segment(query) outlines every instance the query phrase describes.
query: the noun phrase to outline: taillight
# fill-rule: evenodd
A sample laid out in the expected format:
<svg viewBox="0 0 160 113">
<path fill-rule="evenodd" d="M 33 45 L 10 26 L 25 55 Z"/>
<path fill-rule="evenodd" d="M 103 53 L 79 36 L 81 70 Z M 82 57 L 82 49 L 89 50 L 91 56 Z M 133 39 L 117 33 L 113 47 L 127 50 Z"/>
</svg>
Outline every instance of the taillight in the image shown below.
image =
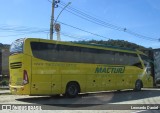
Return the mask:
<svg viewBox="0 0 160 113">
<path fill-rule="evenodd" d="M 26 70 L 24 70 L 23 77 L 23 85 L 30 83 L 29 82 L 28 75 Z"/>
</svg>

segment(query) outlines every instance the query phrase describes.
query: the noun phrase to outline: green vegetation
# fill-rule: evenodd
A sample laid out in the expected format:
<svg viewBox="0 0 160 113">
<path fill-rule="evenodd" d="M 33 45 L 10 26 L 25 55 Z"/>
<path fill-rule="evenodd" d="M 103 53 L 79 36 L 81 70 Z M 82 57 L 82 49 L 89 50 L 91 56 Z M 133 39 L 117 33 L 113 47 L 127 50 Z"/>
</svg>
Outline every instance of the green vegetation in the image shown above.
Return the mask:
<svg viewBox="0 0 160 113">
<path fill-rule="evenodd" d="M 132 49 L 137 49 L 141 51 L 148 49 L 152 49 L 150 48 L 146 48 L 142 46 L 138 45 L 137 44 L 122 40 L 113 40 L 111 39 L 107 41 L 100 40 L 100 41 L 95 40 L 83 41 L 76 41 L 79 43 L 83 43 L 98 44 L 110 46 L 113 46 L 125 48 Z"/>
<path fill-rule="evenodd" d="M 0 86 L 8 86 L 9 84 L 9 80 L 7 78 L 0 81 Z"/>
<path fill-rule="evenodd" d="M 103 45 L 106 46 L 104 45 L 108 46 L 112 46 L 121 48 L 132 49 L 136 49 L 141 51 L 145 53 L 150 56 L 150 50 L 151 52 L 152 48 L 147 48 L 140 45 L 137 45 L 137 44 L 122 40 L 113 40 L 111 39 L 107 41 L 101 40 L 97 41 L 97 40 L 81 41 L 74 41 L 77 43 L 81 43 L 88 44 L 86 43 L 93 44 Z"/>
<path fill-rule="evenodd" d="M 6 44 L 4 44 L 0 43 L 0 49 L 9 49 L 10 45 Z"/>
</svg>

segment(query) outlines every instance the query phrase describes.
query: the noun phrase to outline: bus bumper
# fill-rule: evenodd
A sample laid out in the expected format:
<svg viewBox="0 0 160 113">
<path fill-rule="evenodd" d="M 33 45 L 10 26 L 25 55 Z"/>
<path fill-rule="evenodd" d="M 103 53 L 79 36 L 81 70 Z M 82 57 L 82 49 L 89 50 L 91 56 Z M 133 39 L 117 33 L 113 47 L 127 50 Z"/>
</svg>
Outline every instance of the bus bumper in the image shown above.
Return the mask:
<svg viewBox="0 0 160 113">
<path fill-rule="evenodd" d="M 10 92 L 15 95 L 28 95 L 30 94 L 26 91 L 25 86 L 17 86 L 9 85 L 10 89 Z"/>
</svg>

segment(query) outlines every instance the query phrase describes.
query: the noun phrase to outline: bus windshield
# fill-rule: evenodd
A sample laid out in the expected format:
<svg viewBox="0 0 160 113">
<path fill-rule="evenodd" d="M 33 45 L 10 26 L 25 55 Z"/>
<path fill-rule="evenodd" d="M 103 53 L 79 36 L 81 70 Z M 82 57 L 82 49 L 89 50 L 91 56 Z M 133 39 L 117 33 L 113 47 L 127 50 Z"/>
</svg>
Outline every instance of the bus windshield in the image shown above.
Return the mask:
<svg viewBox="0 0 160 113">
<path fill-rule="evenodd" d="M 10 54 L 21 53 L 23 53 L 23 45 L 24 39 L 19 39 L 17 40 L 11 44 L 10 50 Z"/>
</svg>

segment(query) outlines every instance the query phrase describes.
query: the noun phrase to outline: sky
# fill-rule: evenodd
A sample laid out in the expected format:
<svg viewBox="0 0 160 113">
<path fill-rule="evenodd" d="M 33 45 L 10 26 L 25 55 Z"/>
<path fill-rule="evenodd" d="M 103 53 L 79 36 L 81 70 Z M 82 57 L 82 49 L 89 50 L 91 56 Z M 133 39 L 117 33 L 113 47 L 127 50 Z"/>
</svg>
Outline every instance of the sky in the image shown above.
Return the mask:
<svg viewBox="0 0 160 113">
<path fill-rule="evenodd" d="M 160 48 L 160 41 L 157 39 L 160 39 L 160 0 L 99 0 L 101 1 L 95 0 L 60 0 L 59 7 L 55 9 L 54 16 L 55 20 L 58 16 L 57 23 L 59 22 L 61 26 L 60 36 L 62 41 L 67 41 L 90 40 L 106 40 L 110 39 L 117 40 L 123 40 L 127 41 L 141 45 L 145 47 Z M 11 44 L 15 40 L 19 38 L 38 38 L 49 39 L 49 34 L 51 15 L 51 6 L 52 8 L 51 0 L 0 0 L 0 43 L 7 44 Z M 71 2 L 71 4 L 62 11 L 67 3 Z M 58 39 L 55 31 L 53 39 L 56 40 Z M 97 20 L 104 21 L 100 24 L 96 24 L 100 21 Z M 86 14 L 92 17 L 92 18 L 87 18 Z M 84 14 L 81 16 L 81 12 Z M 97 19 L 93 20 L 93 17 Z M 60 14 L 61 11 L 63 12 Z"/>
</svg>

